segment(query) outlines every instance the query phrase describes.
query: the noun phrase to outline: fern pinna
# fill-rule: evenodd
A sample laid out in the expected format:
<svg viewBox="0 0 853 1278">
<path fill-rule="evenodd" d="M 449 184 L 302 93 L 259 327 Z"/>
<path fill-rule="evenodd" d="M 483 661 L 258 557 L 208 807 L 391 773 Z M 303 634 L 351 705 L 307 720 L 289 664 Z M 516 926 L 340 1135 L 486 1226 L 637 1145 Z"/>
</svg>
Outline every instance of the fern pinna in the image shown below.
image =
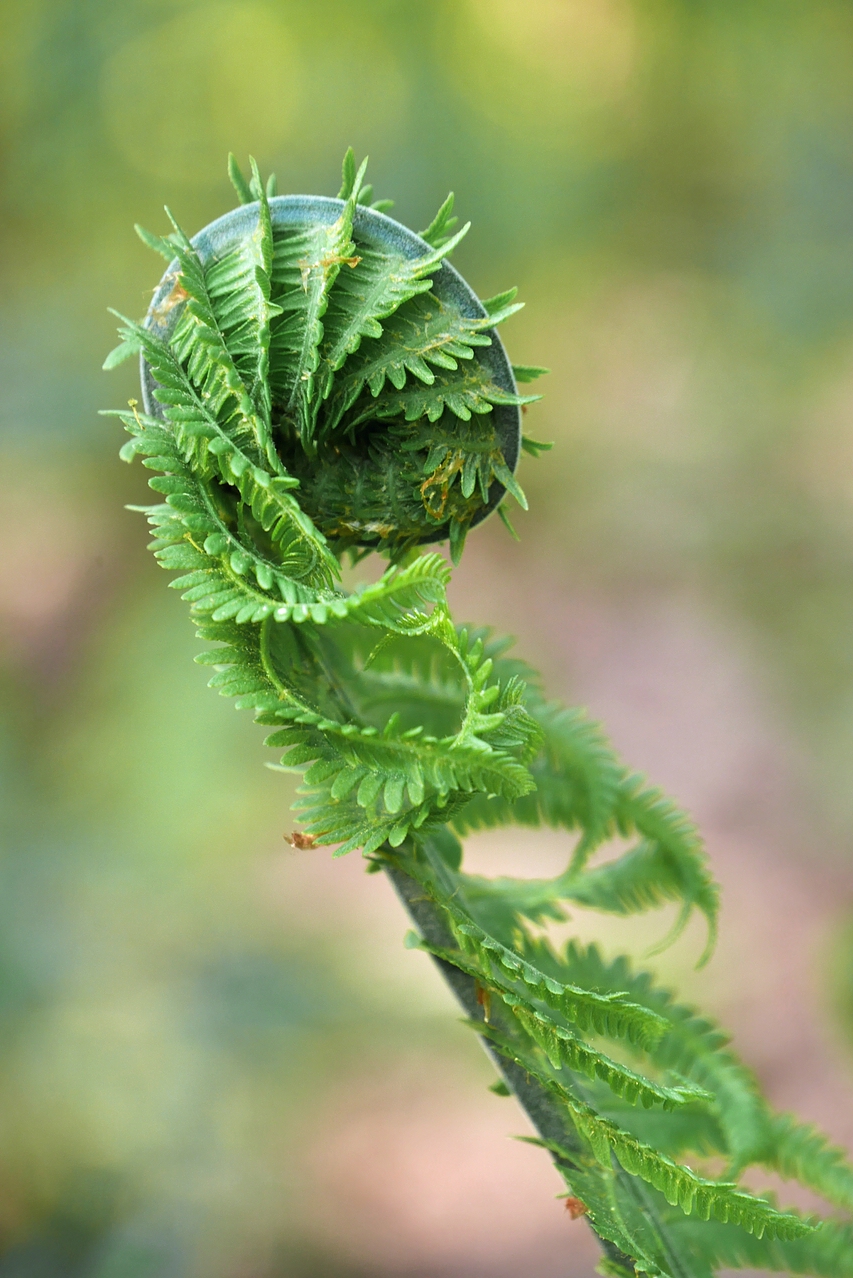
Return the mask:
<svg viewBox="0 0 853 1278">
<path fill-rule="evenodd" d="M 209 647 L 196 659 L 216 669 L 210 683 L 272 729 L 267 741 L 304 780 L 297 805 L 308 843 L 362 851 L 372 870 L 388 872 L 415 925 L 408 942 L 431 953 L 497 1065 L 496 1092 L 515 1093 L 564 1179 L 573 1212 L 584 1213 L 603 1243 L 602 1274 L 706 1278 L 721 1268 L 758 1267 L 837 1278 L 853 1274 L 853 1174 L 841 1154 L 812 1129 L 772 1113 L 719 1030 L 622 959 L 607 963 L 595 947 L 555 949 L 534 925 L 564 918 L 565 902 L 622 915 L 676 901 L 679 931 L 695 908 L 705 915 L 712 944 L 718 903 L 700 840 L 685 815 L 616 759 L 600 730 L 581 713 L 545 700 L 534 672 L 508 653 L 509 641 L 453 624 L 445 597 L 450 565 L 428 545 L 446 540 L 457 562 L 470 528 L 510 498 L 525 503 L 514 474 L 520 445 L 534 455 L 544 446 L 520 436 L 521 383 L 545 370 L 509 366 L 494 328 L 518 309 L 513 290 L 481 304 L 446 260 L 468 227 L 453 232 L 452 197 L 419 237 L 386 216 L 349 152 L 338 198 L 276 196 L 275 180 L 245 179 L 232 159 L 228 167 L 242 205 L 190 241 L 176 223 L 166 238 L 139 232 L 170 264 L 144 322 L 122 320 L 121 343 L 105 366 L 141 352 L 144 406 L 117 413 L 131 437 L 121 455 L 141 457 L 163 502 L 147 509 L 156 557 L 175 578 Z M 469 831 L 513 823 L 564 828 L 576 837 L 570 865 L 552 880 L 488 879 L 464 872 L 460 839 Z M 802 1182 L 838 1209 L 828 1220 L 806 1219 L 740 1187 L 741 1174 L 752 1165 Z M 381 579 L 349 593 L 339 585 L 342 559 L 358 560 L 374 550 L 389 560 Z M 630 850 L 592 865 L 592 855 L 618 835 Z"/>
</svg>

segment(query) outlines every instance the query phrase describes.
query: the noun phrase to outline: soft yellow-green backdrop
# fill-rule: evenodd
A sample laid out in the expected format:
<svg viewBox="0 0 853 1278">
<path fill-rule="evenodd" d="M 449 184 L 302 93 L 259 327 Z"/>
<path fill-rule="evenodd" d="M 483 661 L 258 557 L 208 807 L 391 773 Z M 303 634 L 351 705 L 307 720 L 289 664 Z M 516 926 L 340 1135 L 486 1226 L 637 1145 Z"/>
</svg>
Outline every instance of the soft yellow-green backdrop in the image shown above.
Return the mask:
<svg viewBox="0 0 853 1278">
<path fill-rule="evenodd" d="M 846 0 L 67 0 L 6 0 L 0 11 L 0 429 L 3 847 L 0 862 L 0 1278 L 263 1278 L 590 1275 L 595 1252 L 549 1199 L 559 1188 L 537 1152 L 503 1142 L 523 1121 L 484 1090 L 489 1074 L 422 957 L 402 951 L 403 921 L 383 881 L 363 878 L 359 864 L 286 848 L 288 784 L 264 769 L 259 732 L 205 688 L 185 610 L 145 551 L 145 527 L 123 505 L 147 500 L 143 472 L 119 464 L 117 424 L 96 411 L 133 395 L 135 370 L 99 371 L 114 334 L 107 306 L 142 315 L 160 268 L 131 232 L 134 221 L 165 231 L 164 201 L 191 233 L 234 203 L 224 172 L 227 151 L 278 172 L 279 190 L 335 193 L 345 146 L 370 154 L 372 181 L 409 226 L 425 226 L 449 188 L 474 228 L 454 259 L 482 296 L 518 283 L 528 308 L 504 332 L 513 359 L 552 367 L 528 426 L 557 447 L 522 476 L 532 502 L 516 547 L 498 525 L 476 533 L 453 589 L 459 614 L 512 629 L 558 691 L 612 717 L 617 740 L 704 818 L 732 920 L 709 975 L 689 977 L 695 932 L 663 965 L 736 1023 L 745 1050 L 777 1099 L 852 1135 L 845 917 L 853 885 L 853 10 Z M 563 853 L 557 839 L 481 846 L 482 863 L 540 866 Z"/>
</svg>

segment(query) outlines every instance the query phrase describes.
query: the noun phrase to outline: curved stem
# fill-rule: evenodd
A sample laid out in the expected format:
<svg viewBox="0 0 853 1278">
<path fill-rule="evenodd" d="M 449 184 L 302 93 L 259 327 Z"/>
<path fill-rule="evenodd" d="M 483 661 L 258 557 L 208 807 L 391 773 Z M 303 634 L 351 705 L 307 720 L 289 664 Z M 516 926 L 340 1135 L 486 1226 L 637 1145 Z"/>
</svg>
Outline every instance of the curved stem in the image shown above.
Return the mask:
<svg viewBox="0 0 853 1278">
<path fill-rule="evenodd" d="M 486 1039 L 482 1039 L 484 1048 L 498 1071 L 527 1114 L 542 1140 L 582 1156 L 584 1152 L 574 1131 L 566 1121 L 564 1114 L 545 1088 L 514 1062 L 499 1054 Z M 455 941 L 439 909 L 425 894 L 421 885 L 392 863 L 384 862 L 383 866 L 411 920 L 428 943 L 441 948 L 455 948 Z M 478 991 L 475 979 L 442 959 L 433 957 L 433 961 L 469 1018 L 476 1020 L 484 1020 L 484 1009 L 478 998 Z M 628 1273 L 634 1272 L 634 1262 L 609 1241 L 599 1239 L 608 1259 L 625 1268 Z M 693 1278 L 687 1271 L 681 1267 L 676 1272 L 678 1278 Z"/>
</svg>

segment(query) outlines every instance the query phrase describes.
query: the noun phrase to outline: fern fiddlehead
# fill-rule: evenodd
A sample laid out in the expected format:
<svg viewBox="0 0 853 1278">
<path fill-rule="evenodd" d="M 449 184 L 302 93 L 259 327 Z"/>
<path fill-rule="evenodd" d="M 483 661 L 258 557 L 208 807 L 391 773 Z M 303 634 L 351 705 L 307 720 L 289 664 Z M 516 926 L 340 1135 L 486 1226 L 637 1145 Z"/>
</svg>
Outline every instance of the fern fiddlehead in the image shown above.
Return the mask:
<svg viewBox="0 0 853 1278">
<path fill-rule="evenodd" d="M 163 502 L 147 508 L 155 555 L 175 578 L 209 647 L 196 659 L 215 668 L 211 684 L 272 729 L 267 741 L 303 779 L 298 808 L 308 842 L 364 852 L 371 869 L 388 872 L 416 927 L 407 942 L 431 953 L 500 1071 L 496 1090 L 515 1093 L 563 1176 L 575 1210 L 584 1213 L 604 1245 L 601 1274 L 707 1278 L 721 1267 L 756 1266 L 837 1278 L 853 1273 L 853 1171 L 819 1133 L 771 1111 L 717 1029 L 622 959 L 607 964 L 595 947 L 554 949 L 529 926 L 564 918 L 565 902 L 622 915 L 677 901 L 681 929 L 695 908 L 704 914 L 713 941 L 718 899 L 697 832 L 673 804 L 622 766 L 595 723 L 544 698 L 534 673 L 508 653 L 509 642 L 454 625 L 446 600 L 449 564 L 427 546 L 446 540 L 456 563 L 470 529 L 510 498 L 526 503 L 514 474 L 521 447 L 536 456 L 543 446 L 521 436 L 518 388 L 545 370 L 509 366 L 495 329 L 518 308 L 512 291 L 481 303 L 446 260 L 468 226 L 453 234 L 452 196 L 419 237 L 385 215 L 349 152 L 338 198 L 276 196 L 275 183 L 228 166 L 242 205 L 190 241 L 176 223 L 165 239 L 136 229 L 170 264 L 143 323 L 121 319 L 121 343 L 104 365 L 141 353 L 144 406 L 117 413 L 130 435 L 121 456 L 141 457 Z M 550 880 L 489 879 L 464 873 L 460 840 L 468 831 L 513 823 L 564 828 L 577 838 L 566 872 Z M 740 1187 L 739 1176 L 752 1165 L 798 1179 L 838 1209 L 824 1222 L 804 1218 Z M 349 593 L 340 586 L 341 562 L 375 551 L 390 562 L 380 580 Z M 617 835 L 632 841 L 629 851 L 591 867 L 589 858 Z"/>
</svg>

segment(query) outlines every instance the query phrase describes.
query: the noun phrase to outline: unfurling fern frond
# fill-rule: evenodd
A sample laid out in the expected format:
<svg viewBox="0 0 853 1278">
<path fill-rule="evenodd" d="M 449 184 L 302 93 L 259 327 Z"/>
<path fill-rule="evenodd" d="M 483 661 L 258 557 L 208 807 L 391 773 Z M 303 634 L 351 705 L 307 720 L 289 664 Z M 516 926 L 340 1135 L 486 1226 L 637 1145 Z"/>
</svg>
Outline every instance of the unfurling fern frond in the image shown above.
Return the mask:
<svg viewBox="0 0 853 1278">
<path fill-rule="evenodd" d="M 850 1225 L 809 1221 L 741 1188 L 738 1177 L 752 1164 L 800 1181 L 843 1210 L 853 1209 L 853 1171 L 816 1131 L 772 1113 L 719 1030 L 621 958 L 606 962 L 595 947 L 558 950 L 528 925 L 565 919 L 566 903 L 620 915 L 676 904 L 676 936 L 695 908 L 706 916 L 712 943 L 719 900 L 697 832 L 681 811 L 618 761 L 600 728 L 582 713 L 545 701 L 535 674 L 508 653 L 509 641 L 452 624 L 446 593 L 451 570 L 443 554 L 421 548 L 447 540 L 457 560 L 469 530 L 510 497 L 527 506 L 515 474 L 521 448 L 535 456 L 549 446 L 521 436 L 520 409 L 539 397 L 517 393 L 546 369 L 509 365 L 495 328 L 518 310 L 514 288 L 481 303 L 446 260 L 468 227 L 453 234 L 452 195 L 420 238 L 383 215 L 350 150 L 338 199 L 279 197 L 254 166 L 247 180 L 231 156 L 228 169 L 242 207 L 190 240 L 174 221 L 167 238 L 139 233 L 170 265 L 143 323 L 124 320 L 110 367 L 136 351 L 142 354 L 144 407 L 116 413 L 130 434 L 121 456 L 141 458 L 162 501 L 146 508 L 158 562 L 171 571 L 209 647 L 197 660 L 214 668 L 209 684 L 266 725 L 281 768 L 303 777 L 297 808 L 306 834 L 341 855 L 357 848 L 390 875 L 416 926 L 410 942 L 433 955 L 511 1090 L 526 1109 L 604 1247 L 602 1274 L 706 1278 L 722 1266 L 766 1266 L 835 1277 L 852 1274 Z M 566 831 L 566 869 L 554 879 L 490 879 L 465 873 L 460 835 L 512 822 Z M 360 559 L 373 549 L 390 560 L 379 579 L 349 592 L 340 586 L 342 558 Z M 723 1158 L 724 1177 L 688 1160 Z"/>
</svg>

